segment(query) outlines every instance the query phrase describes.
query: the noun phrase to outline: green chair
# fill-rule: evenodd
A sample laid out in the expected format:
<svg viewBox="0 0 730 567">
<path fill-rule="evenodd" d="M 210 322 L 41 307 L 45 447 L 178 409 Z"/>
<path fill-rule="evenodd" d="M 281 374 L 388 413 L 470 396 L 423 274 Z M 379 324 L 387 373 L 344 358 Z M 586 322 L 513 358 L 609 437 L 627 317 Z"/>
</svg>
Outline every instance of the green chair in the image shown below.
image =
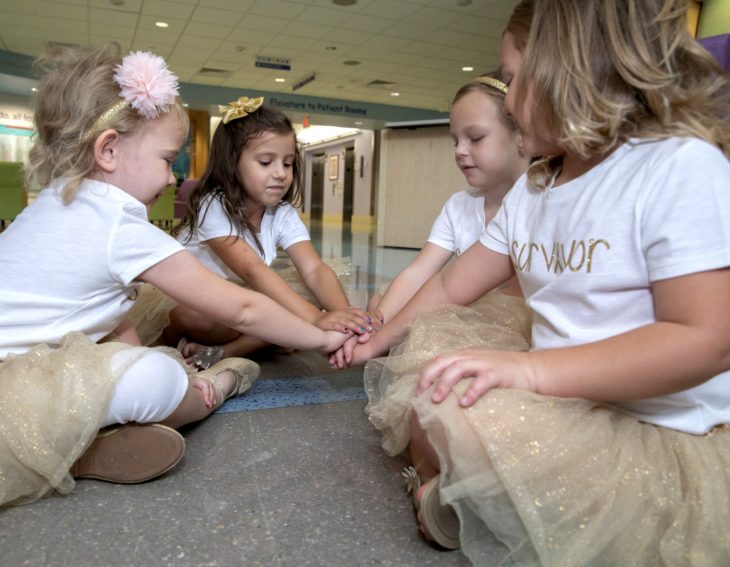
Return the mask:
<svg viewBox="0 0 730 567">
<path fill-rule="evenodd" d="M 166 187 L 163 193 L 148 211 L 148 217 L 151 222 L 162 228 L 168 229 L 172 228 L 174 217 L 174 205 L 176 190 L 176 185 L 171 185 Z"/>
<path fill-rule="evenodd" d="M 27 196 L 23 182 L 23 164 L 20 162 L 0 162 L 0 230 L 4 229 L 7 223 L 12 222 L 27 204 Z"/>
</svg>

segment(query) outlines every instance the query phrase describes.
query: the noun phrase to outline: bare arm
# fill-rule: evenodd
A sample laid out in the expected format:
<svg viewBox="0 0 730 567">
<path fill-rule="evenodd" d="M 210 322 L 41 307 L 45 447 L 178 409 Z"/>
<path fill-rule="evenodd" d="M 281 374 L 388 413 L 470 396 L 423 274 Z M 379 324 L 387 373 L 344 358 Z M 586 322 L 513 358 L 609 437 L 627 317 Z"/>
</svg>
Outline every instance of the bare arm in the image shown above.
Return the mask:
<svg viewBox="0 0 730 567">
<path fill-rule="evenodd" d="M 348 338 L 348 334 L 323 331 L 291 313 L 272 299 L 256 292 L 241 287 L 210 272 L 187 251 L 181 251 L 167 258 L 140 274 L 139 279 L 152 284 L 175 300 L 219 322 L 244 334 L 256 337 L 273 344 L 300 349 L 316 349 L 326 352 L 336 349 Z"/>
<path fill-rule="evenodd" d="M 329 311 L 347 309 L 351 306 L 338 278 L 331 268 L 325 264 L 310 241 L 306 240 L 289 246 L 286 251 L 304 282 L 322 307 Z"/>
<path fill-rule="evenodd" d="M 392 320 L 386 322 L 383 328 L 372 336 L 369 341 L 356 347 L 357 356 L 352 361 L 359 364 L 370 358 L 384 354 L 396 343 L 403 338 L 410 322 L 419 314 L 429 307 L 446 304 L 467 305 L 506 281 L 513 275 L 513 268 L 509 257 L 490 250 L 478 241 L 463 254 L 450 264 L 438 272 L 422 286 L 416 294 L 395 316 Z"/>
<path fill-rule="evenodd" d="M 730 269 L 722 269 L 659 281 L 652 284 L 657 322 L 610 338 L 581 346 L 524 353 L 507 353 L 473 350 L 438 357 L 424 369 L 419 384 L 419 391 L 423 391 L 433 383 L 437 383 L 433 398 L 437 402 L 442 400 L 454 384 L 466 376 L 475 378 L 461 402 L 465 406 L 471 405 L 485 392 L 494 387 L 528 389 L 542 394 L 608 401 L 624 401 L 664 395 L 696 386 L 730 367 L 730 292 Z"/>
<path fill-rule="evenodd" d="M 268 266 L 244 240 L 234 237 L 220 237 L 206 241 L 216 255 L 239 277 L 250 285 L 252 289 L 266 295 L 293 313 L 311 323 L 315 322 L 320 315 L 320 310 L 298 294 L 272 269 Z"/>
<path fill-rule="evenodd" d="M 384 317 L 385 321 L 392 319 L 429 279 L 445 266 L 452 255 L 449 251 L 437 245 L 427 242 L 413 261 L 391 282 L 377 307 Z"/>
</svg>

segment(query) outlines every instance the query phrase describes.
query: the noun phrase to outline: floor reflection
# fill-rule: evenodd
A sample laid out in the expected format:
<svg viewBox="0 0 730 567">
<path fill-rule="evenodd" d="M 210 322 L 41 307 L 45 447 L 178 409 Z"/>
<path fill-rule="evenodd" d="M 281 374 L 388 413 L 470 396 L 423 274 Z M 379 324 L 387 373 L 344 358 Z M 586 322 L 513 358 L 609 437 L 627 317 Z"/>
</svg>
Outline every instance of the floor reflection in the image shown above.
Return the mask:
<svg viewBox="0 0 730 567">
<path fill-rule="evenodd" d="M 351 257 L 352 273 L 354 281 L 347 291 L 352 304 L 365 306 L 370 298 L 382 284 L 391 280 L 417 256 L 418 250 L 397 248 L 379 247 L 375 245 L 376 239 L 375 228 L 369 231 L 352 229 L 349 223 L 339 226 L 331 225 L 311 220 L 309 228 L 313 244 L 325 261 L 333 259 Z"/>
</svg>

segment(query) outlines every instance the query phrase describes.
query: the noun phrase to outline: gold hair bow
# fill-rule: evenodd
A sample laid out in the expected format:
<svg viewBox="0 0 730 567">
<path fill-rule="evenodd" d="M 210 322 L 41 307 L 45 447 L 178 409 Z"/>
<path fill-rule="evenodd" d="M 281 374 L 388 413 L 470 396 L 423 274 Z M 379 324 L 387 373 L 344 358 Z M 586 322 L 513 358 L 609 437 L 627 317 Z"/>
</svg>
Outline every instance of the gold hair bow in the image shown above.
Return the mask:
<svg viewBox="0 0 730 567">
<path fill-rule="evenodd" d="M 231 102 L 227 105 L 219 105 L 219 111 L 224 114 L 221 121 L 226 124 L 232 120 L 244 117 L 258 109 L 263 103 L 265 97 L 259 97 L 251 99 L 244 96 L 236 100 Z"/>
<path fill-rule="evenodd" d="M 508 86 L 504 83 L 498 79 L 492 77 L 486 76 L 481 76 L 476 78 L 473 82 L 481 83 L 491 87 L 501 92 L 506 95 L 508 91 Z"/>
</svg>

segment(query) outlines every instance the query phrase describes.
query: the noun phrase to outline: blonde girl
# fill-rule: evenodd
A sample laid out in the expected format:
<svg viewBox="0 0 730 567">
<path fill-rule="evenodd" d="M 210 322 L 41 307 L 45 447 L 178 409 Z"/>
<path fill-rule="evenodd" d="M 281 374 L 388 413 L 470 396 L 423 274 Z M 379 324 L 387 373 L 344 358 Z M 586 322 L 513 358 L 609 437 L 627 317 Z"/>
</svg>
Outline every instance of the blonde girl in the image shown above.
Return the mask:
<svg viewBox="0 0 730 567">
<path fill-rule="evenodd" d="M 351 339 L 332 357 L 335 365 L 339 366 L 364 364 L 367 360 L 386 353 L 393 344 L 389 340 L 388 323 L 428 279 L 442 269 L 452 257 L 459 256 L 478 240 L 486 225 L 496 214 L 504 197 L 515 182 L 527 170 L 528 160 L 521 150 L 521 139 L 514 121 L 504 113 L 504 99 L 508 88 L 494 73 L 477 78 L 459 89 L 454 97 L 450 114 L 450 132 L 454 145 L 455 161 L 470 188 L 456 193 L 448 199 L 432 227 L 427 241 L 412 263 L 403 270 L 388 286 L 382 297 L 378 295 L 371 300 L 370 308 L 377 308 L 386 322 L 384 333 L 357 347 L 354 361 L 351 355 L 358 338 Z M 519 285 L 515 278 L 502 292 L 520 297 Z"/>
<path fill-rule="evenodd" d="M 474 564 L 581 565 L 726 565 L 730 560 L 730 537 L 725 525 L 730 502 L 730 238 L 728 180 L 730 176 L 730 85 L 726 73 L 688 34 L 684 0 L 523 0 L 514 10 L 501 43 L 502 74 L 509 87 L 506 106 L 523 133 L 526 152 L 543 157 L 512 190 L 478 244 L 429 281 L 400 313 L 403 322 L 427 305 L 470 302 L 516 274 L 533 314 L 531 352 L 470 349 L 439 356 L 422 369 L 414 401 L 411 448 L 416 474 L 412 477 L 423 530 L 443 545 L 462 548 Z"/>
<path fill-rule="evenodd" d="M 188 118 L 177 93 L 177 81 L 160 57 L 138 51 L 120 59 L 110 48 L 95 52 L 70 48 L 47 57 L 35 104 L 36 139 L 30 155 L 28 182 L 43 188 L 36 199 L 0 236 L 0 397 L 0 504 L 27 502 L 55 490 L 65 493 L 73 489 L 75 477 L 88 477 L 117 482 L 138 482 L 154 478 L 176 465 L 184 454 L 184 440 L 174 428 L 206 417 L 228 397 L 245 391 L 256 377 L 259 367 L 243 359 L 227 359 L 205 372 L 189 375 L 183 362 L 163 351 L 140 347 L 136 331 L 126 318 L 141 282 L 149 282 L 174 299 L 238 331 L 295 348 L 336 349 L 347 335 L 323 331 L 291 314 L 269 298 L 227 282 L 204 267 L 175 240 L 148 222 L 147 209 L 174 179 L 170 168 L 187 134 Z"/>
<path fill-rule="evenodd" d="M 191 195 L 187 213 L 176 233 L 189 251 L 212 271 L 229 280 L 265 294 L 295 314 L 324 330 L 361 333 L 374 329 L 374 316 L 350 305 L 337 275 L 320 257 L 313 246 L 308 232 L 294 208 L 301 198 L 301 154 L 294 130 L 288 118 L 279 110 L 263 105 L 263 98 L 253 99 L 241 98 L 220 109 L 225 114 L 213 137 L 207 169 Z M 164 333 L 167 344 L 175 345 L 182 339 L 181 347 L 183 354 L 205 364 L 220 357 L 245 354 L 264 346 L 266 342 L 221 324 L 208 316 L 180 304 L 170 314 L 170 325 Z M 323 309 L 306 300 L 270 267 L 277 254 L 277 247 L 285 250 L 308 290 Z M 201 349 L 198 343 L 224 346 L 214 349 Z"/>
</svg>

